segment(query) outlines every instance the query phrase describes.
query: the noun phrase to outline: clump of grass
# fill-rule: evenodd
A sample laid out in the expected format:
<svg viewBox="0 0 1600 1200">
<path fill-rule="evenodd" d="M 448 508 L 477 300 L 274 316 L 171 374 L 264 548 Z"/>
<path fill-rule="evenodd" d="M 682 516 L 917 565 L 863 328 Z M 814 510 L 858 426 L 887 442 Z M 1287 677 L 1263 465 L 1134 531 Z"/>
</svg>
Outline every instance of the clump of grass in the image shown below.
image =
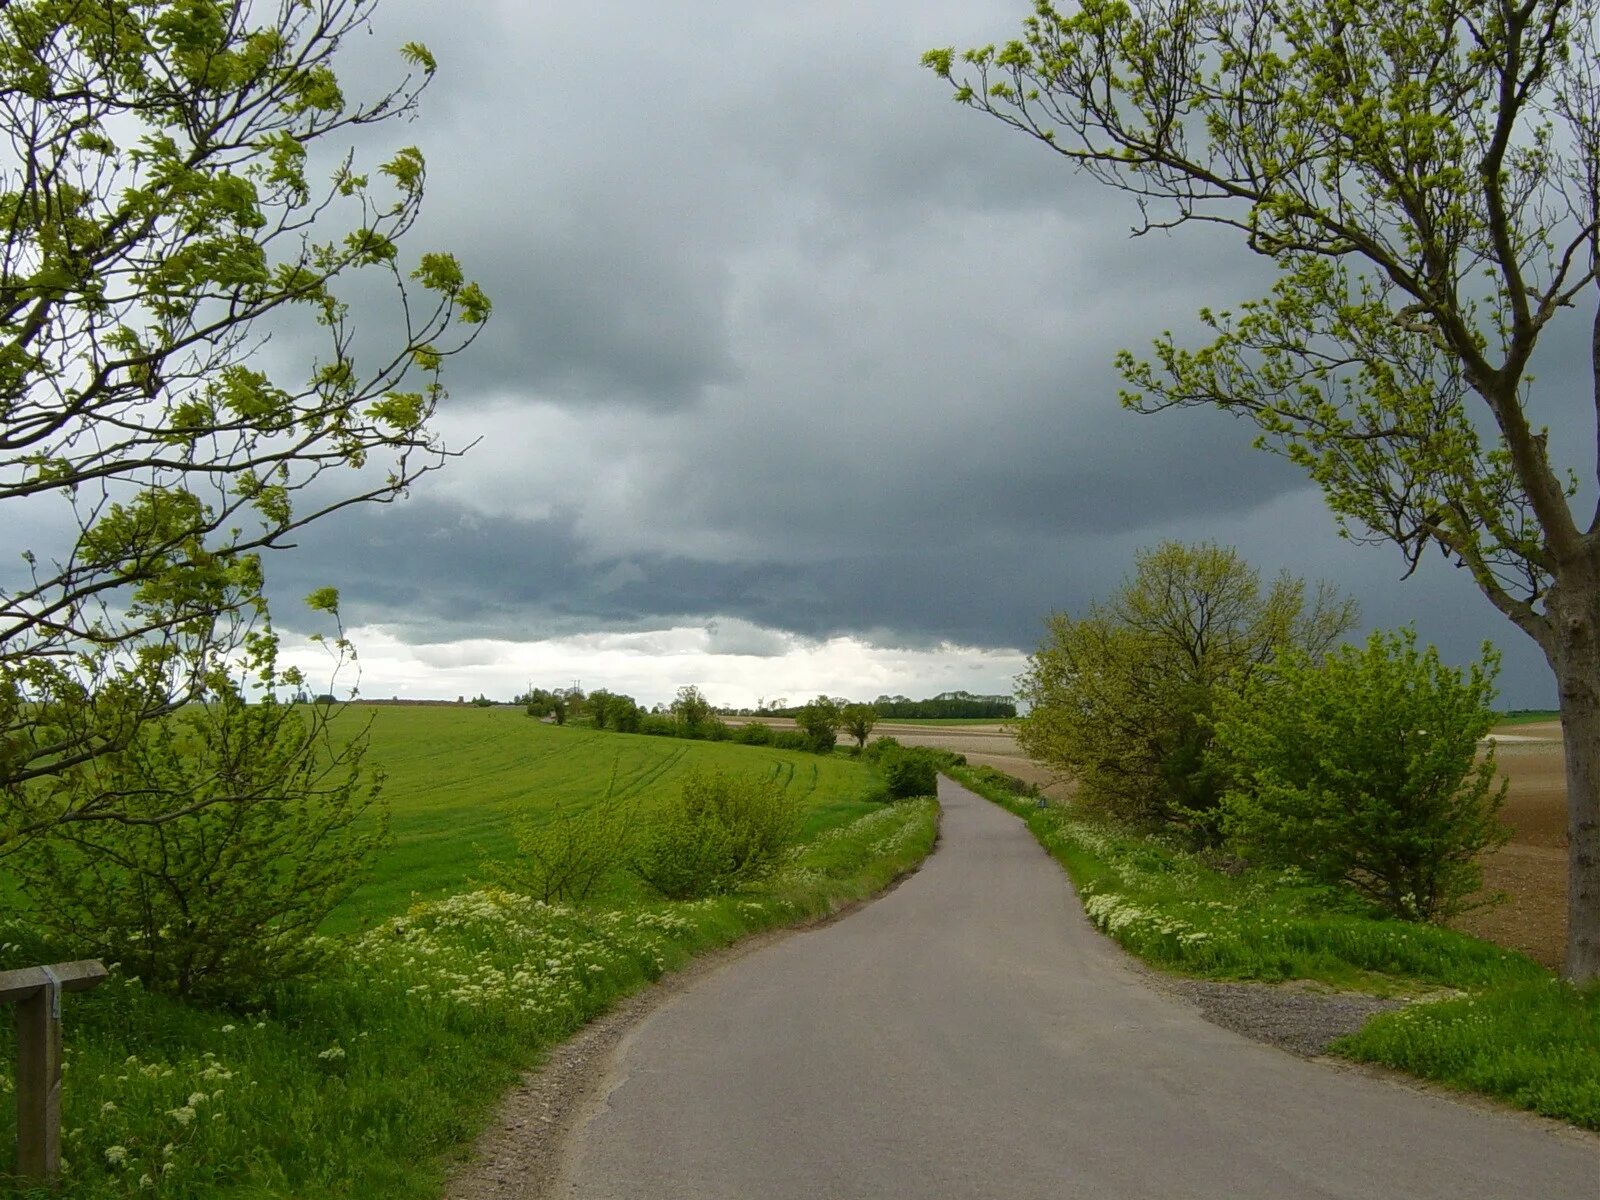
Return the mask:
<svg viewBox="0 0 1600 1200">
<path fill-rule="evenodd" d="M 149 1195 L 178 1198 L 335 1196 L 407 1199 L 437 1196 L 447 1156 L 473 1135 L 503 1091 L 549 1047 L 625 995 L 698 953 L 758 930 L 822 915 L 881 888 L 925 857 L 936 837 L 937 805 L 926 800 L 872 809 L 799 845 L 779 872 L 759 888 L 684 904 L 619 898 L 592 905 L 545 904 L 513 892 L 492 888 L 423 903 L 360 934 L 339 936 L 335 965 L 317 979 L 280 987 L 249 1012 L 207 1010 L 148 993 L 121 975 L 69 1003 L 65 1092 L 66 1174 L 61 1195 L 74 1199 Z M 0 928 L 0 967 L 47 960 L 50 952 L 21 927 Z M 15 1121 L 10 1028 L 0 1032 L 0 1128 Z M 0 1191 L 5 1191 L 10 1149 L 0 1147 Z"/>
<path fill-rule="evenodd" d="M 1387 1065 L 1460 1088 L 1495 1095 L 1530 1110 L 1600 1131 L 1600 986 L 1577 988 L 1551 977 L 1542 981 L 1499 987 L 1479 995 L 1415 1006 L 1373 1019 L 1362 1030 L 1334 1044 L 1334 1051 L 1356 1060 Z"/>
<path fill-rule="evenodd" d="M 1361 1031 L 1332 1045 L 1334 1052 L 1503 1099 L 1533 1111 L 1600 1130 L 1600 986 L 1574 989 L 1523 955 L 1438 926 L 1394 920 L 1345 889 L 1315 885 L 1294 871 L 1220 870 L 1198 855 L 1166 842 L 1035 803 L 959 767 L 949 772 L 972 790 L 1019 815 L 1070 874 L 1092 923 L 1145 961 L 1177 972 L 1202 977 L 1272 981 L 1302 979 L 1390 994 L 1456 992 L 1375 1017 Z"/>
</svg>

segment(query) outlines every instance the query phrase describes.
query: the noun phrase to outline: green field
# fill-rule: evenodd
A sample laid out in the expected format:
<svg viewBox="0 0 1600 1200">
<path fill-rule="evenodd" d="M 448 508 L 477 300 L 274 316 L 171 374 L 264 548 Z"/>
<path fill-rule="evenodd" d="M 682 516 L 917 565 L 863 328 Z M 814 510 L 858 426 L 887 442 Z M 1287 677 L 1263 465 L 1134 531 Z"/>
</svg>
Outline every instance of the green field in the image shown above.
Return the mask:
<svg viewBox="0 0 1600 1200">
<path fill-rule="evenodd" d="M 370 730 L 370 762 L 386 769 L 393 843 L 378 861 L 372 878 L 327 922 L 327 931 L 345 931 L 383 920 L 414 903 L 465 891 L 480 874 L 483 857 L 504 857 L 513 850 L 506 819 L 520 809 L 587 805 L 606 798 L 648 806 L 674 791 L 690 769 L 769 774 L 781 779 L 807 812 L 807 835 L 867 811 L 859 796 L 872 778 L 868 768 L 850 759 L 724 743 L 695 742 L 542 724 L 512 707 L 350 706 L 335 719 L 342 725 Z"/>
<path fill-rule="evenodd" d="M 1499 714 L 1496 722 L 1496 726 L 1511 726 L 1548 721 L 1559 719 L 1559 710 L 1515 710 Z"/>
</svg>

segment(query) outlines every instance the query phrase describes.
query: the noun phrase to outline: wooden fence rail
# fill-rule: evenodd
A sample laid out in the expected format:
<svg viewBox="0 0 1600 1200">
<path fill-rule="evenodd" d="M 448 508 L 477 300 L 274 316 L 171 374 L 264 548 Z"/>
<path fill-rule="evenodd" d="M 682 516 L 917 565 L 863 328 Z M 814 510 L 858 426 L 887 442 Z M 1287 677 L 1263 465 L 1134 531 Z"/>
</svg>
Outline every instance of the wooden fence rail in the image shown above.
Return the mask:
<svg viewBox="0 0 1600 1200">
<path fill-rule="evenodd" d="M 106 979 L 106 969 L 97 961 L 88 960 L 0 972 L 0 1004 L 15 1003 L 18 1065 L 16 1080 L 17 1128 L 17 1174 L 26 1179 L 53 1183 L 60 1171 L 62 1037 L 61 994 L 91 989 Z"/>
</svg>

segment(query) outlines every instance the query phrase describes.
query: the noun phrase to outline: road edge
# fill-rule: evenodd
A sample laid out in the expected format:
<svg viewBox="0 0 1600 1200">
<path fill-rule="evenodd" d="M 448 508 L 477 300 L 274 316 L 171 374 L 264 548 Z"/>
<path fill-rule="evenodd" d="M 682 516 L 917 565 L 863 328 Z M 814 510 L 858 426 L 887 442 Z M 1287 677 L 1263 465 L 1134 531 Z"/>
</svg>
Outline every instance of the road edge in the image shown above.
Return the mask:
<svg viewBox="0 0 1600 1200">
<path fill-rule="evenodd" d="M 937 811 L 934 841 L 927 854 L 872 895 L 845 902 L 827 914 L 750 935 L 727 946 L 697 956 L 682 967 L 622 999 L 548 1051 L 546 1058 L 503 1097 L 497 1110 L 462 1161 L 447 1173 L 441 1200 L 550 1200 L 561 1180 L 573 1135 L 603 1103 L 610 1078 L 631 1033 L 656 1011 L 707 978 L 747 956 L 794 936 L 822 928 L 848 917 L 885 896 L 919 872 L 941 847 L 943 808 Z"/>
</svg>

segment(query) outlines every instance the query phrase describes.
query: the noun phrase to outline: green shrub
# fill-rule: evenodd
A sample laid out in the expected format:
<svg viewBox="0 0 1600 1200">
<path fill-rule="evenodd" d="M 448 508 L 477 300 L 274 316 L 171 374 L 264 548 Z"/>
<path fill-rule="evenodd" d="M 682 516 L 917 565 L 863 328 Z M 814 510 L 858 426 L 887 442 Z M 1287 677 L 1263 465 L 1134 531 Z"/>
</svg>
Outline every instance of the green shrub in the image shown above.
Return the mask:
<svg viewBox="0 0 1600 1200">
<path fill-rule="evenodd" d="M 642 713 L 639 718 L 636 732 L 651 736 L 675 737 L 680 735 L 680 727 L 672 718 L 656 713 Z"/>
<path fill-rule="evenodd" d="M 1365 648 L 1343 647 L 1319 666 L 1299 655 L 1281 656 L 1269 678 L 1259 677 L 1239 695 L 1222 698 L 1215 726 L 1216 744 L 1237 784 L 1224 795 L 1224 831 L 1244 854 L 1266 862 L 1293 866 L 1324 883 L 1343 883 L 1403 920 L 1437 921 L 1459 913 L 1481 886 L 1480 855 L 1510 836 L 1498 819 L 1506 784 L 1496 784 L 1493 750 L 1478 758 L 1479 741 L 1495 722 L 1493 678 L 1498 663 L 1491 646 L 1467 676 L 1442 664 L 1434 647 L 1418 652 L 1414 630 L 1372 634 Z"/>
<path fill-rule="evenodd" d="M 1038 786 L 987 765 L 981 765 L 970 769 L 975 778 L 985 783 L 997 786 L 1015 795 L 1027 797 L 1036 797 L 1039 793 Z"/>
<path fill-rule="evenodd" d="M 546 902 L 586 900 L 628 860 L 631 810 L 623 805 L 602 800 L 580 809 L 558 804 L 541 812 L 538 807 L 514 816 L 510 828 L 518 851 L 514 860 L 487 863 L 488 872 L 496 881 L 514 891 Z"/>
<path fill-rule="evenodd" d="M 237 691 L 224 689 L 216 698 L 141 725 L 125 751 L 89 762 L 64 783 L 122 795 L 125 820 L 69 822 L 21 847 L 6 860 L 29 900 L 34 924 L 85 955 L 116 962 L 154 991 L 222 999 L 251 999 L 263 986 L 310 971 L 323 954 L 311 936 L 325 916 L 356 887 L 370 858 L 386 836 L 386 810 L 378 803 L 382 775 L 364 770 L 365 737 L 344 744 L 328 736 L 326 713 L 267 699 L 248 704 Z M 140 824 L 140 820 L 187 808 L 183 816 Z"/>
<path fill-rule="evenodd" d="M 701 736 L 706 740 L 714 742 L 729 741 L 732 736 L 732 729 L 725 721 L 712 717 L 701 726 Z"/>
<path fill-rule="evenodd" d="M 838 741 L 836 731 L 824 728 L 818 728 L 804 734 L 804 748 L 814 754 L 832 754 Z"/>
<path fill-rule="evenodd" d="M 842 711 L 837 703 L 825 695 L 820 695 L 797 710 L 794 718 L 799 729 L 806 736 L 808 748 L 820 753 L 831 753 L 842 721 Z"/>
<path fill-rule="evenodd" d="M 629 866 L 642 880 L 668 899 L 690 899 L 726 893 L 768 877 L 777 867 L 800 831 L 797 809 L 784 788 L 772 776 L 736 776 L 698 772 L 686 777 L 680 796 L 659 808 L 644 825 Z"/>
<path fill-rule="evenodd" d="M 772 745 L 779 749 L 804 751 L 810 747 L 805 734 L 797 730 L 776 730 L 774 734 Z"/>
<path fill-rule="evenodd" d="M 922 748 L 901 748 L 880 757 L 880 764 L 889 794 L 896 799 L 936 794 L 937 788 L 937 773 L 934 757 Z"/>
<path fill-rule="evenodd" d="M 864 756 L 870 761 L 876 761 L 883 755 L 899 748 L 901 744 L 893 736 L 885 735 L 872 740 L 863 750 Z"/>
<path fill-rule="evenodd" d="M 771 746 L 774 741 L 774 732 L 770 726 L 760 722 L 750 722 L 735 728 L 733 735 L 733 740 L 741 744 L 750 745 Z"/>
</svg>

